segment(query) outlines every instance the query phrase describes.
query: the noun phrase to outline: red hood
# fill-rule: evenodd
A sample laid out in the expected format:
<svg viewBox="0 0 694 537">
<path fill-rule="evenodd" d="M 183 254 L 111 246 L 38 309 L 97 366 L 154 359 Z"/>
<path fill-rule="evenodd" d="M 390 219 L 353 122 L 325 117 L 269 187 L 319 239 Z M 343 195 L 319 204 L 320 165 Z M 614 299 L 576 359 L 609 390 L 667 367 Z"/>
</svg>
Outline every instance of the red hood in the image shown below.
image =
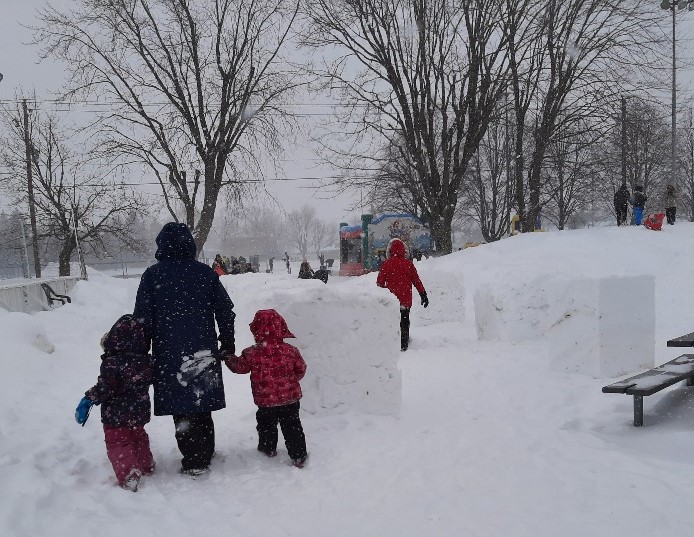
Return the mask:
<svg viewBox="0 0 694 537">
<path fill-rule="evenodd" d="M 281 341 L 282 339 L 295 337 L 288 329 L 286 322 L 282 316 L 274 309 L 269 309 L 265 310 L 259 310 L 250 324 L 250 329 L 257 343 L 261 343 L 265 341 Z"/>
<path fill-rule="evenodd" d="M 405 244 L 399 239 L 394 239 L 390 241 L 389 249 L 389 253 L 390 257 L 401 257 L 401 258 L 405 257 L 406 249 Z"/>
</svg>

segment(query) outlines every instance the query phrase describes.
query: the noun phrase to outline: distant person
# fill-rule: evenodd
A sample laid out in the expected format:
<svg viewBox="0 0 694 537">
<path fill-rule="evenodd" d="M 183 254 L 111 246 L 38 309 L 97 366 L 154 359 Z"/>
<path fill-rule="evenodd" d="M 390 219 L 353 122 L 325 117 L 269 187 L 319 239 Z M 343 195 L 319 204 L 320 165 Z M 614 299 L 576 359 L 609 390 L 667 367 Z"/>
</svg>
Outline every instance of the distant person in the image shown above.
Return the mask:
<svg viewBox="0 0 694 537">
<path fill-rule="evenodd" d="M 521 231 L 521 219 L 520 215 L 517 211 L 511 219 L 510 224 L 510 234 L 513 235 L 519 234 Z"/>
<path fill-rule="evenodd" d="M 217 254 L 212 265 L 213 269 L 218 276 L 227 275 L 228 273 L 227 268 L 225 264 L 221 255 Z"/>
<path fill-rule="evenodd" d="M 672 184 L 668 184 L 666 188 L 665 199 L 664 198 L 667 223 L 670 225 L 674 225 L 676 218 L 677 201 L 676 198 L 676 187 Z"/>
<path fill-rule="evenodd" d="M 381 266 L 377 279 L 377 286 L 386 288 L 397 297 L 400 303 L 400 309 L 401 351 L 406 351 L 409 345 L 410 311 L 412 304 L 412 286 L 414 285 L 420 295 L 422 307 L 426 308 L 429 304 L 427 294 L 412 261 L 406 258 L 406 247 L 401 239 L 391 239 L 386 250 L 386 259 Z"/>
<path fill-rule="evenodd" d="M 643 220 L 643 213 L 647 199 L 647 197 L 643 191 L 643 187 L 639 185 L 634 187 L 634 191 L 633 195 L 629 200 L 633 207 L 634 219 L 634 225 L 641 225 Z"/>
<path fill-rule="evenodd" d="M 324 258 L 324 254 L 322 253 L 320 253 L 318 257 L 319 263 L 319 269 L 322 270 L 325 268 Z"/>
<path fill-rule="evenodd" d="M 309 263 L 305 258 L 300 265 L 298 277 L 300 279 L 314 279 L 314 272 Z"/>
<path fill-rule="evenodd" d="M 270 273 L 273 273 L 273 271 L 274 257 L 270 257 L 268 261 L 269 263 L 269 267 Z"/>
<path fill-rule="evenodd" d="M 275 457 L 277 453 L 278 434 L 277 427 L 279 422 L 284 438 L 286 448 L 294 466 L 302 468 L 306 462 L 307 454 L 305 437 L 299 414 L 302 393 L 299 381 L 305 376 L 306 364 L 297 348 L 283 341 L 287 338 L 294 338 L 281 315 L 273 309 L 258 311 L 249 326 L 255 340 L 255 345 L 244 349 L 239 358 L 232 353 L 226 355 L 226 364 L 232 372 L 240 374 L 250 373 L 250 378 L 253 397 L 258 409 L 256 413 L 258 437 L 258 451 L 269 457 Z"/>
<path fill-rule="evenodd" d="M 210 267 L 196 260 L 196 245 L 190 230 L 184 223 L 166 223 L 156 239 L 157 249 L 155 256 L 158 262 L 143 273 L 138 290 L 133 317 L 144 323 L 145 340 L 152 343 L 154 374 L 154 415 L 172 415 L 178 447 L 182 455 L 180 472 L 193 476 L 208 471 L 215 448 L 215 434 L 212 412 L 226 407 L 220 356 L 220 352 L 234 352 L 234 317 L 233 304 L 218 276 Z M 222 346 L 218 351 L 218 339 Z"/>
<path fill-rule="evenodd" d="M 288 254 L 285 250 L 285 255 L 284 260 L 285 258 L 286 269 L 289 275 L 291 272 L 290 259 Z"/>
<path fill-rule="evenodd" d="M 617 225 L 619 226 L 626 225 L 627 219 L 629 197 L 629 192 L 626 183 L 623 183 L 614 195 L 614 208 L 617 220 Z"/>
<path fill-rule="evenodd" d="M 102 337 L 101 344 L 103 351 L 99 377 L 97 383 L 85 393 L 76 410 L 75 417 L 77 422 L 82 425 L 86 423 L 92 405 L 101 405 L 101 420 L 103 425 L 107 454 L 120 486 L 136 493 L 142 476 L 153 472 L 155 465 L 150 448 L 149 438 L 143 426 L 150 421 L 151 413 L 149 390 L 153 375 L 152 360 L 148 353 L 149 345 L 145 337 L 143 325 L 131 315 L 124 315 L 118 319 L 111 329 Z"/>
</svg>

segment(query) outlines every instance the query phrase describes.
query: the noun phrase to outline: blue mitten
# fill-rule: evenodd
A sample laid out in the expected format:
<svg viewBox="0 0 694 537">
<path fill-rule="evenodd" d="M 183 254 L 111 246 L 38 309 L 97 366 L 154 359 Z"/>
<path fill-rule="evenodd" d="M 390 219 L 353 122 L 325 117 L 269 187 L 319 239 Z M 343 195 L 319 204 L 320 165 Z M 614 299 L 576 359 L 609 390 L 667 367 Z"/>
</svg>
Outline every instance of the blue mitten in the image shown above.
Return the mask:
<svg viewBox="0 0 694 537">
<path fill-rule="evenodd" d="M 92 405 L 93 407 L 94 402 L 90 399 L 84 396 L 80 401 L 75 411 L 75 418 L 78 424 L 84 425 L 87 421 Z"/>
</svg>

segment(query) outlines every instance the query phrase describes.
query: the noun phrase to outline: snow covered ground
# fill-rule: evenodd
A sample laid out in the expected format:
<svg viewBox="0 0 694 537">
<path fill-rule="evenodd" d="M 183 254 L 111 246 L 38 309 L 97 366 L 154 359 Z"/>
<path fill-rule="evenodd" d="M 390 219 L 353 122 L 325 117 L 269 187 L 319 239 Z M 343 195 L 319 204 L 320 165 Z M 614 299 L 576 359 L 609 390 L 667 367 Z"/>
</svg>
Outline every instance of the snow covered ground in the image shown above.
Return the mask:
<svg viewBox="0 0 694 537">
<path fill-rule="evenodd" d="M 237 309 L 237 346 L 242 347 L 252 341 L 247 325 L 257 307 L 273 305 L 291 312 L 289 321 L 310 367 L 330 348 L 335 360 L 351 360 L 345 342 L 364 332 L 370 358 L 382 354 L 385 368 L 397 359 L 402 381 L 400 409 L 384 415 L 349 406 L 318 408 L 302 413 L 311 460 L 303 470 L 290 467 L 282 444 L 279 457 L 269 460 L 257 453 L 254 412 L 248 378 L 225 371 L 227 409 L 215 413 L 218 452 L 210 473 L 195 479 L 177 474 L 179 460 L 170 417 L 157 417 L 147 426 L 158 467 L 136 495 L 117 487 L 106 455 L 97 408 L 83 429 L 73 421 L 74 408 L 85 390 L 95 383 L 99 366 L 99 338 L 119 315 L 132 309 L 138 282 L 95 275 L 72 291 L 73 303 L 53 311 L 29 315 L 0 312 L 0 535 L 9 537 L 180 536 L 201 535 L 334 537 L 377 536 L 583 537 L 622 534 L 657 536 L 690 535 L 692 523 L 685 518 L 694 499 L 694 389 L 677 386 L 645 399 L 645 428 L 632 427 L 632 397 L 601 393 L 600 387 L 613 381 L 557 368 L 556 329 L 550 322 L 540 331 L 528 325 L 527 337 L 477 339 L 474 298 L 477 289 L 491 289 L 505 305 L 542 295 L 549 304 L 557 298 L 546 284 L 560 276 L 567 281 L 589 277 L 654 275 L 656 363 L 663 363 L 681 353 L 664 345 L 667 339 L 694 331 L 693 297 L 694 224 L 679 223 L 656 233 L 642 228 L 606 228 L 519 236 L 416 264 L 431 297 L 429 309 L 413 308 L 412 346 L 408 353 L 399 353 L 391 329 L 397 330 L 397 307 L 386 291 L 375 287 L 375 274 L 353 279 L 333 277 L 325 288 L 280 272 L 223 278 Z M 301 314 L 307 301 L 313 302 L 312 314 L 345 329 L 318 333 Z M 624 296 L 624 308 L 633 308 L 634 296 Z M 334 306 L 341 296 L 355 308 Z M 303 390 L 325 390 L 309 380 Z M 584 350 L 578 337 L 576 356 Z"/>
</svg>

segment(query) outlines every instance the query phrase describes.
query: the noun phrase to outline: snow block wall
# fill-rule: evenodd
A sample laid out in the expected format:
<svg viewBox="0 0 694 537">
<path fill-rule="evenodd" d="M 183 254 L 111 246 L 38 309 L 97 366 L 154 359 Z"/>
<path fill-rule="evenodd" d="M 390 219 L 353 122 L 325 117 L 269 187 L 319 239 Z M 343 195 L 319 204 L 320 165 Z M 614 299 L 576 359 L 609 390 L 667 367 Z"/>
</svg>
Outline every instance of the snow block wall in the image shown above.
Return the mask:
<svg viewBox="0 0 694 537">
<path fill-rule="evenodd" d="M 402 379 L 397 363 L 399 358 L 399 310 L 396 300 L 376 295 L 348 282 L 330 282 L 326 285 L 316 280 L 298 280 L 292 289 L 287 289 L 286 281 L 276 281 L 261 274 L 253 275 L 248 274 L 241 278 L 229 276 L 221 278 L 235 304 L 237 352 L 254 343 L 248 325 L 258 309 L 275 308 L 286 320 L 289 328 L 297 338 L 285 340 L 299 349 L 308 365 L 307 374 L 301 382 L 303 394 L 302 409 L 312 413 L 352 410 L 371 414 L 400 415 Z M 253 280 L 266 278 L 264 293 L 257 293 L 258 282 Z M 247 293 L 244 288 L 252 285 L 255 293 Z"/>
<path fill-rule="evenodd" d="M 590 375 L 596 378 L 614 377 L 653 367 L 655 362 L 655 280 L 653 276 L 620 276 L 601 278 L 580 278 L 570 279 L 550 276 L 527 281 L 481 286 L 474 295 L 474 306 L 478 339 L 496 339 L 515 342 L 543 337 L 546 340 L 555 359 L 553 364 L 556 369 Z"/>
</svg>

